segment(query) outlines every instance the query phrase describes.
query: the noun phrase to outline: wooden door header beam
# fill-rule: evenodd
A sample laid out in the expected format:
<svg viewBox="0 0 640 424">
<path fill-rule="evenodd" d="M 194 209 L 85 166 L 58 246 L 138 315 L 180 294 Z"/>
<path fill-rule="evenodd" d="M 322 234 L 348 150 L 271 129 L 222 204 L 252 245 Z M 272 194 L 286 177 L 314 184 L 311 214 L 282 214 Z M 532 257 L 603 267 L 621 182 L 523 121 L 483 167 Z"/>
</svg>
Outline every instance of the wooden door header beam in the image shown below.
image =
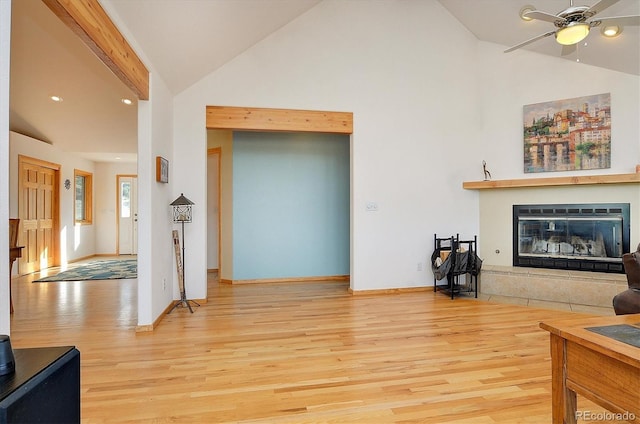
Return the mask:
<svg viewBox="0 0 640 424">
<path fill-rule="evenodd" d="M 263 131 L 315 132 L 320 133 L 353 134 L 353 112 L 336 112 L 280 109 L 220 106 L 206 106 L 206 129 L 217 129 Z"/>
<path fill-rule="evenodd" d="M 98 0 L 42 0 L 99 58 L 115 75 L 137 95 L 139 100 L 149 100 L 149 73 L 145 66 L 98 2 Z"/>
</svg>

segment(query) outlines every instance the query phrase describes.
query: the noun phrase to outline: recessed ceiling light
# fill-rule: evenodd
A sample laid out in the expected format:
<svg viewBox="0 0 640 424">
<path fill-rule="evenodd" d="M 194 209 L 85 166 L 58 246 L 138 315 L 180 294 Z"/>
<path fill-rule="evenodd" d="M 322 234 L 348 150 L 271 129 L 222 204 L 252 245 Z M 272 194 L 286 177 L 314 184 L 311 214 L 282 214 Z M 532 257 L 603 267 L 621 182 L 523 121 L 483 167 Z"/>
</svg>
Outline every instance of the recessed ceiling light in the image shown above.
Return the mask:
<svg viewBox="0 0 640 424">
<path fill-rule="evenodd" d="M 123 103 L 127 105 L 131 105 L 132 104 L 132 100 L 131 100 L 127 98 L 123 98 L 121 99 L 122 103 Z"/>
<path fill-rule="evenodd" d="M 531 21 L 532 19 L 533 18 L 523 16 L 527 13 L 536 10 L 535 7 L 534 7 L 530 5 L 526 5 L 520 9 L 519 15 L 522 20 L 527 21 Z"/>
<path fill-rule="evenodd" d="M 611 25 L 607 26 L 603 26 L 601 30 L 602 34 L 606 37 L 611 38 L 618 36 L 622 31 L 622 28 L 616 25 Z"/>
<path fill-rule="evenodd" d="M 63 98 L 59 96 L 53 95 L 49 97 L 51 98 L 50 99 L 55 102 L 62 102 L 63 100 Z"/>
<path fill-rule="evenodd" d="M 115 157 L 116 160 L 121 160 L 121 157 Z"/>
</svg>

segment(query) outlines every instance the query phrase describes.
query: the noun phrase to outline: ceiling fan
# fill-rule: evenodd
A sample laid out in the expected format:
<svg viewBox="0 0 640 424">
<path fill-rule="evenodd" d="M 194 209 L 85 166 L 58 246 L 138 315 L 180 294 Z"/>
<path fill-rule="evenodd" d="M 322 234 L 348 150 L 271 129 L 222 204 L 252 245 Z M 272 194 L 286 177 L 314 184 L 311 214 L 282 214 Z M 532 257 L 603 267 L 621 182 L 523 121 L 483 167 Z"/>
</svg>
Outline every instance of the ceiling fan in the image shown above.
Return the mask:
<svg viewBox="0 0 640 424">
<path fill-rule="evenodd" d="M 596 15 L 620 0 L 601 0 L 590 6 L 573 6 L 573 0 L 570 0 L 570 6 L 555 15 L 528 7 L 523 8 L 521 12 L 521 18 L 525 20 L 530 20 L 535 19 L 553 23 L 557 29 L 542 34 L 511 47 L 503 52 L 507 53 L 539 40 L 548 36 L 555 35 L 556 41 L 564 46 L 572 46 L 586 38 L 591 28 L 602 25 L 618 27 L 618 33 L 622 25 L 640 25 L 640 16 L 623 16 L 607 17 L 591 19 Z"/>
</svg>

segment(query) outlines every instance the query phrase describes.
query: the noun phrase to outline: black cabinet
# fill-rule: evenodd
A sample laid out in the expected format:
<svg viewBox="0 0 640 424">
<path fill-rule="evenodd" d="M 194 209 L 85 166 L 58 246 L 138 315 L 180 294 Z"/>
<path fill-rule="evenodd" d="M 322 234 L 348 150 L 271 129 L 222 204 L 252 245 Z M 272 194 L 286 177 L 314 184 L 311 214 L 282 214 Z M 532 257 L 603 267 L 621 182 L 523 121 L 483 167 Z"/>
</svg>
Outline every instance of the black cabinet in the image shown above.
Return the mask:
<svg viewBox="0 0 640 424">
<path fill-rule="evenodd" d="M 80 423 L 80 353 L 75 347 L 48 347 L 46 348 L 14 349 L 15 365 L 15 373 L 5 375 L 0 377 L 0 423 Z"/>
</svg>

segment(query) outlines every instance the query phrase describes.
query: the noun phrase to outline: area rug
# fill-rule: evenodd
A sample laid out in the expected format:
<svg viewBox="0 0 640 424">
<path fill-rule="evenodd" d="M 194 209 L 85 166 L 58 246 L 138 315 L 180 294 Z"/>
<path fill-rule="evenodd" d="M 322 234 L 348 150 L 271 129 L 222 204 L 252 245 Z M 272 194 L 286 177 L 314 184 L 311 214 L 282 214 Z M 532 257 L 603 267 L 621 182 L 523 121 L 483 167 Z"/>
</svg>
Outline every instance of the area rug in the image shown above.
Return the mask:
<svg viewBox="0 0 640 424">
<path fill-rule="evenodd" d="M 79 264 L 68 270 L 61 272 L 55 275 L 42 278 L 32 281 L 35 282 L 81 281 L 92 280 L 131 279 L 137 278 L 137 259 L 125 259 L 123 260 L 98 260 L 86 263 Z"/>
</svg>

